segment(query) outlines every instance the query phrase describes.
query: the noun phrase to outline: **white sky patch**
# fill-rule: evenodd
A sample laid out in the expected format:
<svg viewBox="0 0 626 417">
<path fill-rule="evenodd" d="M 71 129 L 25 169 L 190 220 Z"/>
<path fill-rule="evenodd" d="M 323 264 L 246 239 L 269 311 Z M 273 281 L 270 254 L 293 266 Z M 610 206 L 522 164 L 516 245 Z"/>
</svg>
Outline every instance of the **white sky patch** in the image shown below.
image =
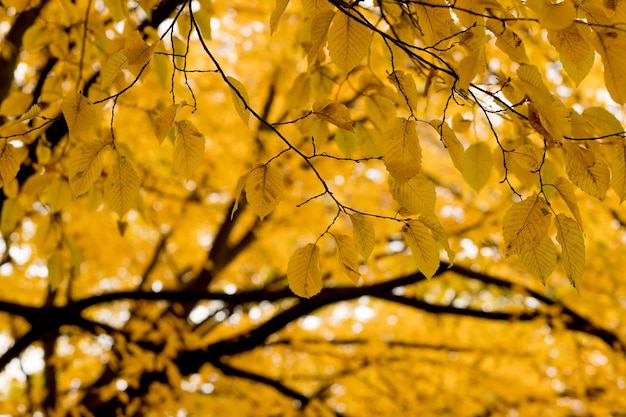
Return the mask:
<svg viewBox="0 0 626 417">
<path fill-rule="evenodd" d="M 301 319 L 299 323 L 300 327 L 305 330 L 310 331 L 317 329 L 322 323 L 322 321 L 319 317 L 308 315 Z"/>
<path fill-rule="evenodd" d="M 478 248 L 471 239 L 464 238 L 460 241 L 460 245 L 464 249 L 456 255 L 461 259 L 466 258 L 475 259 L 479 252 Z"/>
</svg>

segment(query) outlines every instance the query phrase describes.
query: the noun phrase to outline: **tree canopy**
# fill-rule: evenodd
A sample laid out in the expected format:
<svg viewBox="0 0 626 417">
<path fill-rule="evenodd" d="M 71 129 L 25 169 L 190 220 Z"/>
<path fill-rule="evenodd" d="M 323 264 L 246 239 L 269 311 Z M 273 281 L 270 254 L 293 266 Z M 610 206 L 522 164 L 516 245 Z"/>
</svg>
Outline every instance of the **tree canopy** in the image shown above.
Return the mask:
<svg viewBox="0 0 626 417">
<path fill-rule="evenodd" d="M 626 283 L 621 263 L 626 255 L 626 152 L 623 106 L 626 101 L 626 1 L 590 0 L 297 0 L 213 2 L 209 0 L 0 0 L 0 326 L 0 415 L 75 416 L 359 416 L 363 415 L 486 416 L 626 416 Z"/>
</svg>

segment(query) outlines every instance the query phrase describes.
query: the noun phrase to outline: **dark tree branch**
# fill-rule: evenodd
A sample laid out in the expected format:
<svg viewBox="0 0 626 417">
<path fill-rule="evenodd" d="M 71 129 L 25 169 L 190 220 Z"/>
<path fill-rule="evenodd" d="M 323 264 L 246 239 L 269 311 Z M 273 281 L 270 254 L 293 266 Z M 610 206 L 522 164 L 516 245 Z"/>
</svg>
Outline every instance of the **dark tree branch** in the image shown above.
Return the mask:
<svg viewBox="0 0 626 417">
<path fill-rule="evenodd" d="M 211 364 L 218 369 L 225 375 L 238 377 L 263 384 L 273 388 L 277 391 L 284 395 L 300 402 L 301 404 L 301 408 L 303 408 L 309 403 L 310 399 L 304 395 L 288 387 L 279 381 L 273 379 L 266 376 L 254 373 L 246 370 L 242 370 L 218 360 L 216 361 L 212 361 Z"/>
</svg>

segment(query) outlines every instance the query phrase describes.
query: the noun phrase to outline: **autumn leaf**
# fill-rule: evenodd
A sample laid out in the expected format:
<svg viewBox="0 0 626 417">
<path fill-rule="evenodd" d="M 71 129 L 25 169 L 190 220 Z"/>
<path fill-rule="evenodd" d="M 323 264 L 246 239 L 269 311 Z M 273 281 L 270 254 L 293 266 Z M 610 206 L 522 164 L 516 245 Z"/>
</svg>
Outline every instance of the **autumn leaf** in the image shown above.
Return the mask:
<svg viewBox="0 0 626 417">
<path fill-rule="evenodd" d="M 555 223 L 557 230 L 557 240 L 561 246 L 562 251 L 561 254 L 563 263 L 563 267 L 570 282 L 573 287 L 579 290 L 585 263 L 585 250 L 584 237 L 582 231 L 576 222 L 572 219 L 562 214 L 558 214 L 555 219 Z"/>
<path fill-rule="evenodd" d="M 329 28 L 335 14 L 334 10 L 322 10 L 313 17 L 311 24 L 311 38 L 307 58 L 308 63 L 310 67 L 314 65 L 320 51 L 326 43 Z"/>
<path fill-rule="evenodd" d="M 515 62 L 522 63 L 528 63 L 528 58 L 523 41 L 518 34 L 507 27 L 506 23 L 495 19 L 487 19 L 487 27 L 496 37 L 496 46 L 509 56 L 509 58 Z"/>
<path fill-rule="evenodd" d="M 624 51 L 626 47 L 626 36 L 623 32 L 616 30 L 612 27 L 612 22 L 599 14 L 588 14 L 590 22 L 595 23 L 595 25 L 591 26 L 596 36 L 592 38 L 595 49 L 600 54 L 603 64 L 605 84 L 608 91 L 614 101 L 620 104 L 626 103 L 626 84 L 623 79 L 623 70 L 626 66 L 626 56 L 620 51 Z"/>
<path fill-rule="evenodd" d="M 47 260 L 48 280 L 50 288 L 53 291 L 57 289 L 61 284 L 63 280 L 63 264 L 63 255 L 61 250 L 54 250 Z"/>
<path fill-rule="evenodd" d="M 582 220 L 576 197 L 573 186 L 571 184 L 568 180 L 562 177 L 558 177 L 552 184 L 556 189 L 561 197 L 563 199 L 582 230 Z"/>
<path fill-rule="evenodd" d="M 240 202 L 240 199 L 245 187 L 249 174 L 249 172 L 245 174 L 239 177 L 239 178 L 236 185 L 235 195 L 235 199 L 231 213 L 231 219 L 233 218 L 236 211 L 238 210 Z"/>
<path fill-rule="evenodd" d="M 535 194 L 516 204 L 509 208 L 505 214 L 503 221 L 503 233 L 507 256 L 529 251 L 537 247 L 548 232 L 548 228 L 552 214 L 544 198 Z"/>
<path fill-rule="evenodd" d="M 451 35 L 452 18 L 448 9 L 445 1 L 441 0 L 429 0 L 428 4 L 410 3 L 410 6 L 414 9 L 419 20 L 419 29 L 426 45 L 431 46 Z M 433 7 L 429 5 L 435 5 L 439 7 Z"/>
<path fill-rule="evenodd" d="M 316 244 L 309 243 L 303 247 L 296 250 L 289 259 L 287 270 L 287 277 L 290 289 L 297 295 L 304 298 L 309 298 L 319 293 L 323 286 L 322 277 L 319 264 L 320 259 L 319 248 Z"/>
<path fill-rule="evenodd" d="M 139 70 L 149 62 L 155 49 L 156 49 L 157 44 L 149 45 L 144 41 L 139 31 L 133 31 L 126 37 L 123 49 L 124 55 L 127 60 L 127 65 L 134 70 Z M 121 64 L 121 60 L 118 56 L 117 60 L 117 64 Z"/>
<path fill-rule="evenodd" d="M 169 132 L 174 124 L 175 119 L 182 106 L 184 103 L 185 102 L 174 104 L 166 108 L 159 112 L 155 120 L 154 126 L 155 130 L 155 134 L 158 141 L 162 143 L 167 136 Z"/>
<path fill-rule="evenodd" d="M 205 137 L 200 133 L 192 122 L 188 120 L 184 120 L 179 122 L 174 122 L 175 131 L 174 154 L 174 168 L 185 177 L 190 178 L 199 166 L 203 157 L 205 146 Z"/>
<path fill-rule="evenodd" d="M 401 184 L 405 182 L 415 175 L 420 171 L 422 154 L 415 121 L 402 118 L 397 118 L 391 129 L 383 136 L 382 145 L 385 165 L 390 174 Z"/>
<path fill-rule="evenodd" d="M 415 213 L 434 214 L 436 196 L 434 184 L 423 174 L 419 173 L 411 178 L 407 181 L 401 184 L 396 181 L 393 177 L 389 176 L 389 191 L 397 202 L 411 213 Z"/>
<path fill-rule="evenodd" d="M 546 279 L 551 275 L 555 268 L 557 259 L 556 247 L 552 240 L 549 236 L 544 236 L 536 247 L 526 251 L 519 253 L 519 259 L 528 271 L 535 276 L 541 279 L 544 284 Z"/>
<path fill-rule="evenodd" d="M 438 218 L 431 214 L 420 214 L 417 220 L 429 228 L 435 240 L 441 244 L 444 248 L 446 252 L 448 257 L 448 261 L 450 265 L 454 263 L 455 256 L 455 252 L 451 248 L 449 242 L 449 237 L 447 232 L 443 226 L 438 219 Z"/>
<path fill-rule="evenodd" d="M 619 197 L 621 204 L 626 198 L 626 152 L 624 140 L 622 137 L 615 142 L 613 156 L 611 163 L 611 185 Z"/>
<path fill-rule="evenodd" d="M 271 164 L 264 164 L 252 169 L 248 175 L 245 184 L 245 188 L 247 200 L 255 214 L 262 220 L 273 211 L 283 197 L 284 183 L 283 175 L 280 169 Z"/>
<path fill-rule="evenodd" d="M 370 29 L 357 22 L 355 17 L 346 13 L 341 12 L 335 14 L 330 28 L 328 34 L 328 48 L 331 59 L 342 71 L 346 73 L 350 71 L 363 60 L 370 46 L 372 35 Z"/>
<path fill-rule="evenodd" d="M 548 39 L 558 52 L 564 69 L 577 85 L 587 76 L 593 65 L 595 57 L 594 49 L 584 36 L 579 32 L 584 30 L 587 31 L 590 29 L 580 26 L 572 22 L 569 26 L 556 30 L 548 30 Z"/>
<path fill-rule="evenodd" d="M 112 209 L 118 214 L 120 218 L 129 210 L 135 207 L 140 185 L 140 179 L 132 165 L 125 156 L 120 155 L 116 155 L 111 172 L 106 179 L 103 185 L 103 190 L 104 198 Z"/>
<path fill-rule="evenodd" d="M 407 107 L 411 112 L 416 109 L 418 98 L 417 88 L 413 77 L 403 71 L 398 70 L 389 75 L 388 79 L 396 86 L 398 99 L 397 99 L 400 104 Z"/>
<path fill-rule="evenodd" d="M 542 26 L 549 30 L 561 30 L 573 25 L 574 21 L 576 18 L 576 9 L 573 2 L 569 1 L 564 1 L 556 4 L 543 0 L 529 0 L 526 4 L 536 13 Z"/>
<path fill-rule="evenodd" d="M 576 145 L 569 144 L 564 147 L 565 151 L 566 170 L 569 178 L 575 184 L 582 190 L 592 196 L 601 200 L 604 199 L 610 183 L 610 174 L 608 166 L 604 161 L 598 160 L 592 152 L 586 149 Z"/>
<path fill-rule="evenodd" d="M 0 109 L 0 115 L 9 116 L 18 116 L 26 112 L 33 102 L 33 98 L 32 94 L 27 93 L 19 91 L 14 91 L 6 98 L 1 102 Z"/>
<path fill-rule="evenodd" d="M 8 142 L 6 138 L 0 138 L 0 187 L 4 187 L 11 180 L 16 177 L 20 167 L 20 161 L 13 145 Z"/>
<path fill-rule="evenodd" d="M 360 277 L 358 255 L 353 238 L 347 235 L 338 234 L 334 236 L 337 246 L 337 254 L 341 265 L 347 277 L 351 279 L 354 283 L 358 283 Z"/>
<path fill-rule="evenodd" d="M 543 151 L 536 146 L 532 144 L 526 144 L 517 148 L 508 155 L 514 159 L 519 166 L 532 172 L 536 172 L 540 169 L 541 165 L 544 160 L 544 156 Z"/>
<path fill-rule="evenodd" d="M 51 182 L 48 188 L 48 205 L 51 213 L 56 213 L 60 212 L 64 209 L 71 203 L 72 197 L 72 192 L 70 186 L 67 181 L 63 179 L 57 178 Z"/>
<path fill-rule="evenodd" d="M 83 140 L 88 139 L 93 133 L 96 120 L 96 112 L 94 106 L 81 94 L 77 92 L 71 92 L 64 97 L 61 108 L 71 136 Z"/>
<path fill-rule="evenodd" d="M 350 218 L 353 229 L 353 233 L 355 246 L 358 252 L 366 262 L 370 256 L 374 248 L 375 242 L 375 233 L 374 228 L 369 219 L 365 216 L 359 213 L 351 213 Z"/>
<path fill-rule="evenodd" d="M 463 155 L 463 161 L 462 163 L 463 169 L 462 173 L 465 180 L 475 191 L 479 192 L 487 183 L 491 175 L 492 165 L 493 165 L 491 151 L 490 147 L 484 142 L 477 142 L 466 149 Z"/>
<path fill-rule="evenodd" d="M 270 30 L 272 34 L 277 30 L 278 26 L 283 15 L 289 3 L 289 0 L 276 0 L 276 6 L 270 17 Z"/>
<path fill-rule="evenodd" d="M 30 106 L 28 110 L 17 119 L 13 121 L 13 124 L 17 124 L 22 122 L 23 121 L 30 120 L 36 117 L 40 114 L 42 110 L 40 106 L 37 104 L 32 104 L 34 105 Z"/>
<path fill-rule="evenodd" d="M 319 102 L 313 103 L 313 112 L 317 117 L 345 130 L 352 132 L 354 132 L 353 123 L 351 118 L 349 109 L 344 105 L 329 99 Z"/>
<path fill-rule="evenodd" d="M 454 165 L 460 172 L 463 172 L 463 157 L 465 149 L 462 143 L 458 139 L 455 133 L 448 124 L 439 120 L 431 120 L 430 123 L 437 131 L 441 138 L 442 143 L 447 150 Z"/>
<path fill-rule="evenodd" d="M 110 145 L 99 140 L 82 143 L 71 152 L 69 162 L 69 184 L 74 198 L 78 197 L 86 193 L 100 176 L 103 167 L 102 160 L 102 154 Z"/>
<path fill-rule="evenodd" d="M 411 250 L 412 257 L 414 260 L 419 271 L 423 273 L 428 278 L 432 278 L 439 267 L 440 261 L 437 245 L 429 229 L 422 222 L 415 220 L 410 220 L 405 223 L 402 230 L 402 234 L 405 241 Z"/>
<path fill-rule="evenodd" d="M 244 85 L 238 80 L 233 77 L 228 76 L 227 79 L 231 86 L 231 96 L 236 110 L 243 122 L 248 125 L 250 114 L 248 107 L 249 97 Z"/>
<path fill-rule="evenodd" d="M 101 84 L 100 88 L 103 90 L 107 89 L 115 80 L 120 72 L 127 66 L 128 60 L 122 48 L 115 53 L 110 56 L 107 60 L 102 71 L 101 80 Z"/>
</svg>

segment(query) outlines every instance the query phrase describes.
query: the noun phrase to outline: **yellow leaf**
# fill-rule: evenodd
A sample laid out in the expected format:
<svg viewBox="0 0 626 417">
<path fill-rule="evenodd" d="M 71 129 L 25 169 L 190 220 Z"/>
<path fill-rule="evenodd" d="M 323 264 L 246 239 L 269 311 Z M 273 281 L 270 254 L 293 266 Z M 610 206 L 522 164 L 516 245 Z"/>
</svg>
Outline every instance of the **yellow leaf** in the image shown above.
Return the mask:
<svg viewBox="0 0 626 417">
<path fill-rule="evenodd" d="M 249 99 L 248 94 L 243 84 L 235 78 L 228 76 L 227 78 L 231 85 L 231 89 L 230 90 L 234 105 L 237 112 L 245 124 L 247 125 L 249 120 L 250 113 L 248 109 L 248 105 Z"/>
<path fill-rule="evenodd" d="M 313 112 L 317 117 L 343 129 L 344 129 L 354 133 L 353 122 L 351 118 L 349 109 L 344 105 L 329 99 L 313 103 Z"/>
<path fill-rule="evenodd" d="M 626 104 L 626 83 L 624 80 L 624 68 L 626 68 L 626 55 L 622 52 L 626 50 L 626 35 L 623 31 L 615 29 L 609 20 L 601 19 L 597 19 L 597 16 L 588 14 L 589 21 L 595 24 L 591 27 L 597 36 L 593 40 L 596 51 L 600 54 L 603 63 L 605 84 L 608 91 L 614 101 L 620 104 Z"/>
<path fill-rule="evenodd" d="M 244 189 L 249 173 L 246 173 L 239 178 L 236 186 L 235 195 L 235 199 L 231 213 L 231 219 L 232 219 L 239 206 L 241 196 L 244 190 Z"/>
<path fill-rule="evenodd" d="M 576 145 L 569 144 L 565 144 L 564 149 L 565 151 L 566 171 L 570 180 L 586 193 L 601 200 L 604 199 L 610 183 L 610 174 L 608 166 L 604 161 L 597 160 L 593 152 L 589 150 Z"/>
<path fill-rule="evenodd" d="M 529 251 L 538 246 L 543 238 L 547 236 L 551 213 L 550 209 L 544 199 L 536 194 L 533 195 L 509 208 L 505 214 L 503 221 L 503 230 L 504 242 L 506 246 L 506 256 Z"/>
<path fill-rule="evenodd" d="M 319 52 L 326 43 L 329 28 L 334 16 L 335 12 L 329 9 L 330 10 L 322 10 L 313 17 L 311 24 L 311 32 L 309 48 L 307 58 L 309 67 L 315 64 Z"/>
<path fill-rule="evenodd" d="M 621 204 L 626 198 L 626 145 L 623 138 L 619 138 L 616 142 L 611 163 L 611 185 L 619 197 Z"/>
<path fill-rule="evenodd" d="M 416 127 L 416 121 L 402 118 L 397 118 L 391 129 L 382 137 L 382 147 L 384 155 L 384 163 L 389 173 L 400 183 L 404 183 L 420 171 L 422 154 Z"/>
<path fill-rule="evenodd" d="M 599 136 L 608 136 L 616 134 L 616 138 L 621 137 L 621 133 L 625 130 L 619 120 L 611 113 L 607 109 L 599 107 L 590 107 L 585 109 L 582 115 L 583 119 L 590 125 Z"/>
<path fill-rule="evenodd" d="M 270 31 L 272 35 L 278 27 L 280 21 L 289 3 L 289 0 L 276 0 L 276 6 L 271 15 L 270 20 Z"/>
<path fill-rule="evenodd" d="M 208 40 L 212 38 L 211 19 L 214 13 L 211 11 L 203 8 L 199 10 L 193 12 L 193 16 L 196 23 L 200 31 L 203 38 Z"/>
<path fill-rule="evenodd" d="M 585 37 L 581 35 L 580 30 L 590 30 L 586 27 L 580 27 L 573 22 L 570 26 L 559 30 L 548 30 L 548 40 L 555 48 L 559 54 L 563 68 L 576 84 L 579 84 L 589 72 L 594 63 L 595 55 L 594 50 Z"/>
<path fill-rule="evenodd" d="M 159 113 L 154 122 L 155 132 L 156 137 L 160 144 L 161 144 L 168 134 L 174 123 L 176 117 L 178 113 L 184 102 L 180 103 L 174 104 L 159 112 Z"/>
<path fill-rule="evenodd" d="M 362 123 L 356 125 L 356 138 L 359 147 L 363 152 L 366 156 L 379 158 L 383 153 L 381 146 L 381 138 L 377 130 L 365 127 Z"/>
<path fill-rule="evenodd" d="M 373 226 L 367 217 L 359 213 L 349 214 L 353 229 L 354 242 L 356 249 L 365 261 L 369 258 L 374 248 L 375 242 L 375 232 Z"/>
<path fill-rule="evenodd" d="M 427 214 L 420 214 L 417 220 L 429 228 L 435 240 L 441 244 L 446 251 L 448 258 L 449 265 L 450 264 L 454 263 L 455 253 L 451 248 L 448 241 L 448 233 L 435 215 Z"/>
<path fill-rule="evenodd" d="M 180 173 L 186 178 L 190 178 L 201 163 L 204 154 L 205 144 L 205 138 L 197 129 L 190 120 L 182 120 L 184 121 L 175 122 L 174 163 L 175 170 Z"/>
<path fill-rule="evenodd" d="M 423 5 L 416 2 L 412 2 L 408 3 L 412 12 L 416 12 L 419 24 L 418 28 L 422 35 L 424 41 L 427 46 L 432 46 L 451 35 L 452 20 L 448 6 L 444 0 L 429 0 L 427 4 Z"/>
<path fill-rule="evenodd" d="M 51 213 L 56 213 L 62 210 L 71 202 L 72 198 L 72 192 L 68 183 L 64 180 L 60 178 L 56 178 L 49 186 L 47 191 L 48 199 L 48 205 Z"/>
<path fill-rule="evenodd" d="M 543 151 L 536 146 L 532 144 L 526 144 L 521 146 L 520 146 L 513 151 L 508 154 L 519 166 L 530 171 L 535 172 L 539 169 L 542 163 L 544 158 Z"/>
<path fill-rule="evenodd" d="M 149 45 L 144 41 L 139 31 L 132 31 L 126 38 L 124 45 L 123 51 L 126 58 L 128 66 L 134 70 L 138 70 L 140 69 L 149 62 L 155 49 L 158 44 Z"/>
<path fill-rule="evenodd" d="M 555 223 L 557 230 L 557 240 L 561 246 L 562 251 L 561 253 L 564 270 L 572 286 L 578 290 L 583 273 L 585 262 L 585 246 L 583 233 L 576 222 L 572 219 L 562 214 L 558 214 L 555 219 Z"/>
<path fill-rule="evenodd" d="M 341 234 L 339 235 L 333 235 L 336 241 L 338 252 L 338 256 L 341 264 L 347 277 L 357 284 L 360 277 L 358 256 L 354 241 L 350 236 Z"/>
<path fill-rule="evenodd" d="M 479 48 L 469 51 L 468 55 L 463 58 L 458 66 L 458 75 L 457 88 L 461 90 L 468 91 L 469 85 L 477 75 L 481 75 L 484 71 L 485 67 L 485 53 L 484 48 L 479 47 Z"/>
<path fill-rule="evenodd" d="M 48 35 L 50 30 L 47 24 L 41 20 L 37 20 L 37 21 L 25 30 L 22 40 L 24 50 L 29 52 L 34 51 L 40 50 L 50 43 L 51 39 Z"/>
<path fill-rule="evenodd" d="M 556 265 L 557 256 L 555 244 L 549 236 L 545 236 L 540 242 L 538 246 L 527 251 L 521 252 L 519 255 L 519 259 L 526 269 L 533 275 L 541 279 L 544 284 L 546 279 L 546 278 L 550 276 Z"/>
<path fill-rule="evenodd" d="M 16 229 L 15 228 L 24 215 L 24 212 L 18 200 L 14 198 L 9 198 L 4 200 L 1 207 L 2 211 L 0 218 L 0 231 L 3 236 L 7 236 Z"/>
<path fill-rule="evenodd" d="M 400 185 L 391 175 L 388 179 L 389 190 L 393 197 L 399 204 L 410 212 L 415 214 L 419 213 L 430 214 L 434 214 L 436 196 L 434 184 L 422 173 L 419 173 Z"/>
<path fill-rule="evenodd" d="M 54 179 L 57 178 L 56 174 L 49 172 L 44 173 L 30 176 L 25 182 L 22 187 L 22 194 L 27 195 L 32 197 L 36 196 L 45 190 Z"/>
<path fill-rule="evenodd" d="M 355 134 L 343 129 L 337 129 L 334 135 L 334 140 L 337 145 L 342 152 L 346 157 L 351 157 L 355 151 L 357 146 L 357 139 Z"/>
<path fill-rule="evenodd" d="M 305 15 L 311 17 L 315 17 L 318 13 L 330 10 L 332 10 L 332 4 L 326 0 L 302 0 L 303 7 Z"/>
<path fill-rule="evenodd" d="M 103 152 L 108 146 L 108 144 L 99 140 L 82 143 L 74 149 L 70 155 L 68 168 L 69 174 L 69 182 L 72 193 L 75 198 L 87 192 L 99 177 L 102 170 L 102 160 L 101 156 Z"/>
<path fill-rule="evenodd" d="M 320 259 L 318 246 L 314 244 L 310 243 L 301 248 L 297 249 L 292 255 L 289 260 L 287 270 L 287 277 L 289 286 L 293 293 L 300 297 L 309 298 L 319 293 L 323 286 L 322 276 L 319 264 Z"/>
<path fill-rule="evenodd" d="M 123 0 L 103 0 L 107 8 L 110 12 L 112 17 L 115 22 L 120 22 L 124 20 L 128 17 L 128 13 L 127 2 Z"/>
<path fill-rule="evenodd" d="M 58 249 L 53 251 L 47 260 L 48 283 L 51 290 L 53 291 L 57 289 L 63 281 L 63 255 L 61 250 Z"/>
<path fill-rule="evenodd" d="M 108 88 L 115 80 L 118 74 L 127 66 L 128 60 L 122 48 L 115 53 L 110 56 L 104 66 L 101 72 L 101 89 L 104 90 Z"/>
<path fill-rule="evenodd" d="M 30 120 L 34 118 L 39 115 L 42 109 L 41 108 L 38 104 L 33 104 L 20 118 L 16 119 L 13 123 L 14 125 L 23 121 Z"/>
<path fill-rule="evenodd" d="M 562 177 L 558 177 L 553 183 L 554 186 L 563 200 L 564 200 L 570 211 L 578 223 L 581 229 L 583 229 L 582 224 L 582 220 L 576 198 L 573 186 L 568 180 Z"/>
<path fill-rule="evenodd" d="M 541 128 L 545 128 L 550 138 L 559 142 L 565 136 L 571 136 L 571 121 L 570 112 L 560 100 L 553 96 L 543 82 L 539 70 L 533 65 L 524 64 L 519 67 L 517 71 L 520 80 L 513 80 L 514 85 L 526 94 L 539 113 Z M 545 135 L 540 129 L 536 129 L 541 133 Z M 529 104 L 529 117 L 531 108 Z M 536 124 L 532 126 L 537 128 Z"/>
<path fill-rule="evenodd" d="M 32 94 L 25 93 L 20 91 L 13 91 L 10 95 L 3 100 L 0 106 L 0 115 L 4 116 L 8 116 L 12 117 L 21 115 L 27 111 L 33 102 L 33 98 Z"/>
<path fill-rule="evenodd" d="M 388 76 L 388 79 L 396 86 L 398 98 L 398 102 L 412 112 L 416 110 L 418 97 L 417 88 L 414 80 L 412 76 L 398 69 Z"/>
<path fill-rule="evenodd" d="M 448 124 L 438 120 L 431 120 L 430 123 L 437 131 L 440 135 L 443 144 L 449 154 L 453 164 L 459 171 L 463 172 L 463 163 L 464 147 Z"/>
<path fill-rule="evenodd" d="M 87 137 L 93 135 L 94 128 L 96 121 L 96 112 L 93 105 L 89 103 L 83 95 L 77 92 L 70 92 L 64 97 L 61 108 L 68 127 L 69 132 L 72 137 L 82 139 L 90 139 Z"/>
<path fill-rule="evenodd" d="M 568 0 L 564 0 L 558 4 L 553 4 L 548 0 L 530 0 L 525 3 L 529 7 L 536 13 L 542 26 L 549 30 L 560 30 L 572 25 L 576 17 L 576 9 L 572 1 Z"/>
<path fill-rule="evenodd" d="M 59 247 L 63 233 L 62 226 L 59 221 L 53 220 L 51 216 L 42 216 L 37 223 L 37 229 L 33 240 L 40 256 L 47 256 Z"/>
<path fill-rule="evenodd" d="M 268 164 L 262 164 L 251 170 L 245 184 L 245 188 L 247 200 L 250 205 L 253 212 L 262 220 L 275 209 L 283 195 L 284 183 L 283 175 L 280 169 Z"/>
<path fill-rule="evenodd" d="M 0 138 L 0 187 L 3 187 L 16 177 L 20 167 L 20 161 L 13 145 L 8 142 L 6 138 Z"/>
<path fill-rule="evenodd" d="M 356 21 L 345 13 L 340 12 L 335 14 L 328 35 L 328 48 L 331 59 L 338 67 L 346 73 L 350 71 L 363 60 L 367 53 L 371 42 L 372 34 L 369 28 Z"/>
<path fill-rule="evenodd" d="M 419 221 L 415 220 L 410 220 L 403 225 L 402 234 L 405 241 L 411 250 L 412 256 L 419 271 L 423 273 L 427 278 L 431 278 L 437 270 L 440 264 L 439 253 L 436 243 L 428 227 Z"/>
<path fill-rule="evenodd" d="M 136 201 L 138 196 L 140 181 L 138 176 L 130 162 L 123 155 L 117 155 L 111 172 L 104 183 L 103 190 L 104 199 L 108 203 L 112 210 L 116 212 L 121 217 L 129 210 L 136 206 Z"/>
<path fill-rule="evenodd" d="M 489 180 L 491 174 L 493 161 L 492 161 L 491 148 L 484 142 L 477 142 L 466 149 L 463 155 L 463 169 L 462 173 L 465 180 L 475 191 L 479 192 Z"/>
<path fill-rule="evenodd" d="M 541 74 L 537 67 L 533 65 L 526 64 L 524 65 L 520 65 L 517 71 L 518 77 L 528 85 L 534 87 L 534 90 L 525 90 L 526 94 L 533 93 L 537 96 L 546 97 L 546 101 L 549 101 L 550 91 L 545 84 L 542 79 Z M 541 100 L 535 100 L 538 101 L 543 101 Z"/>
<path fill-rule="evenodd" d="M 528 58 L 526 52 L 522 39 L 514 32 L 508 28 L 504 22 L 493 19 L 487 19 L 487 27 L 496 37 L 496 46 L 506 54 L 507 54 L 512 61 L 520 63 L 524 63 L 528 62 Z"/>
</svg>

